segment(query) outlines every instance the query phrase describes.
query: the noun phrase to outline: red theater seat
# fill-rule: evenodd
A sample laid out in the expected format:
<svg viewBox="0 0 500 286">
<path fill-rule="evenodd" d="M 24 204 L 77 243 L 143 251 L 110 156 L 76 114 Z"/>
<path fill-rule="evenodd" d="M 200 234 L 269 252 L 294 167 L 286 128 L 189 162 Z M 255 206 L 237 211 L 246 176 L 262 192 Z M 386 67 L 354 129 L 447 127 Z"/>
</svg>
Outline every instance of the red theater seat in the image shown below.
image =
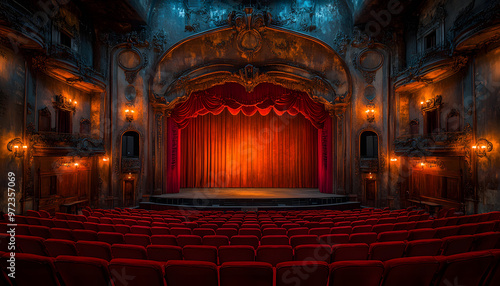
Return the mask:
<svg viewBox="0 0 500 286">
<path fill-rule="evenodd" d="M 378 233 L 377 234 L 382 232 L 393 231 L 394 227 L 394 224 L 390 223 L 392 224 L 378 224 L 373 226 L 372 228 L 372 232 Z"/>
<path fill-rule="evenodd" d="M 170 229 L 170 234 L 175 236 L 184 235 L 192 235 L 192 230 L 190 228 L 182 227 L 173 227 L 171 228 Z"/>
<path fill-rule="evenodd" d="M 429 239 L 433 239 L 435 235 L 436 231 L 437 230 L 430 228 L 426 228 L 428 229 L 415 229 L 409 230 L 408 235 L 408 240 L 416 240 Z"/>
<path fill-rule="evenodd" d="M 50 230 L 51 238 L 57 239 L 72 240 L 76 240 L 72 232 L 76 230 L 73 230 L 61 228 L 51 228 Z M 80 229 L 78 230 L 82 231 L 84 230 Z"/>
<path fill-rule="evenodd" d="M 495 230 L 495 226 L 496 222 L 494 221 L 486 221 L 488 222 L 484 222 L 477 224 L 478 226 L 476 233 L 479 233 L 492 232 Z"/>
<path fill-rule="evenodd" d="M 16 253 L 15 260 L 15 278 L 13 281 L 13 285 L 20 286 L 30 286 L 34 285 L 41 286 L 60 286 L 56 270 L 54 264 L 54 258 L 22 253 Z M 9 259 L 9 253 L 3 255 L 2 260 L 2 269 L 5 270 L 7 266 L 7 259 Z M 3 281 L 0 278 L 0 283 Z"/>
<path fill-rule="evenodd" d="M 79 256 L 91 257 L 96 258 L 103 259 L 108 261 L 112 259 L 111 253 L 111 249 L 109 244 L 104 242 L 94 241 L 77 241 L 76 244 L 77 251 Z"/>
<path fill-rule="evenodd" d="M 227 246 L 222 246 L 218 248 L 219 264 L 227 262 L 246 261 L 255 261 L 255 250 L 252 246 L 244 245 L 231 245 Z"/>
<path fill-rule="evenodd" d="M 309 233 L 307 234 L 312 235 L 320 236 L 323 235 L 330 234 L 330 228 L 326 227 L 320 227 L 318 228 L 313 228 L 309 229 Z"/>
<path fill-rule="evenodd" d="M 384 270 L 384 264 L 379 261 L 368 260 L 366 261 L 345 261 L 335 262 L 330 265 L 330 275 L 329 286 L 361 286 L 359 285 L 368 286 L 379 286 Z"/>
<path fill-rule="evenodd" d="M 124 238 L 123 234 L 114 232 L 98 232 L 98 241 L 105 242 L 111 244 L 123 244 L 124 240 Z"/>
<path fill-rule="evenodd" d="M 296 235 L 290 237 L 290 245 L 294 248 L 299 245 L 310 244 L 319 244 L 319 240 L 318 236 L 314 235 Z"/>
<path fill-rule="evenodd" d="M 152 228 L 151 226 L 151 234 L 154 235 L 169 235 L 170 233 L 169 229 L 166 227 L 157 227 L 153 226 Z"/>
<path fill-rule="evenodd" d="M 400 230 L 402 231 L 391 231 L 379 233 L 377 239 L 378 242 L 401 241 L 407 240 L 408 236 L 408 231 L 404 230 Z"/>
<path fill-rule="evenodd" d="M 130 227 L 130 226 L 123 224 L 115 224 L 114 227 L 116 232 L 118 232 L 125 235 L 125 234 L 129 234 L 131 232 Z"/>
<path fill-rule="evenodd" d="M 354 233 L 350 235 L 349 242 L 352 243 L 364 243 L 369 244 L 373 243 L 377 241 L 377 233 L 373 232 L 369 233 Z"/>
<path fill-rule="evenodd" d="M 441 255 L 450 255 L 462 253 L 469 251 L 473 243 L 474 239 L 475 238 L 471 235 L 463 235 L 459 236 L 451 236 L 443 238 L 442 251 Z"/>
<path fill-rule="evenodd" d="M 482 279 L 485 279 L 489 268 L 495 260 L 493 255 L 488 251 L 480 251 L 478 252 L 472 252 L 446 256 L 439 256 L 435 258 L 440 262 L 441 262 L 442 268 L 438 277 L 436 285 L 441 286 L 456 285 L 479 286 Z"/>
<path fill-rule="evenodd" d="M 330 234 L 351 234 L 352 232 L 352 227 L 350 226 L 346 226 L 342 227 L 335 227 L 331 228 Z"/>
<path fill-rule="evenodd" d="M 238 232 L 237 228 L 218 228 L 216 231 L 216 235 L 222 235 L 226 236 L 230 239 L 232 238 L 230 237 L 237 235 L 238 233 Z"/>
<path fill-rule="evenodd" d="M 76 242 L 77 241 L 79 240 L 96 241 L 97 239 L 97 232 L 93 231 L 94 230 L 79 229 L 75 229 L 71 231 L 71 233 Z"/>
<path fill-rule="evenodd" d="M 153 235 L 149 238 L 151 239 L 151 244 L 156 245 L 166 245 L 177 246 L 177 240 L 175 236 L 173 235 Z"/>
<path fill-rule="evenodd" d="M 257 247 L 256 256 L 256 260 L 260 262 L 265 262 L 270 264 L 274 266 L 279 263 L 287 261 L 293 261 L 293 250 L 291 246 L 287 245 L 265 245 Z"/>
<path fill-rule="evenodd" d="M 83 222 L 79 221 L 68 220 L 67 223 L 69 228 L 72 229 L 84 229 L 84 227 Z"/>
<path fill-rule="evenodd" d="M 257 228 L 240 228 L 238 234 L 239 235 L 252 235 L 258 237 L 260 241 L 260 239 L 262 235 L 261 230 Z"/>
<path fill-rule="evenodd" d="M 273 286 L 273 267 L 269 263 L 259 262 L 229 262 L 222 264 L 219 271 L 220 275 L 220 286 L 232 286 L 236 285 L 241 286 Z"/>
<path fill-rule="evenodd" d="M 284 228 L 280 228 L 274 227 L 272 228 L 264 228 L 262 231 L 262 236 L 277 235 L 287 235 L 287 230 Z"/>
<path fill-rule="evenodd" d="M 138 245 L 145 247 L 147 247 L 150 243 L 151 245 L 150 236 L 142 234 L 125 234 L 124 236 L 124 240 L 125 244 L 129 244 Z"/>
<path fill-rule="evenodd" d="M 16 235 L 16 247 L 23 253 L 27 253 L 36 255 L 47 256 L 47 255 L 44 244 L 44 239 L 40 237 L 30 236 L 20 235 Z"/>
<path fill-rule="evenodd" d="M 437 271 L 439 270 L 440 264 L 434 257 L 426 256 L 420 257 L 413 257 L 394 259 L 385 262 L 384 265 L 385 269 L 383 282 L 382 286 L 415 286 L 432 285 L 432 281 Z"/>
<path fill-rule="evenodd" d="M 211 262 L 215 264 L 217 264 L 217 247 L 204 245 L 191 245 L 183 247 L 182 251 L 184 259 L 185 260 L 189 260 L 204 261 Z"/>
<path fill-rule="evenodd" d="M 259 245 L 259 241 L 258 237 L 251 235 L 237 235 L 230 238 L 230 245 L 246 245 L 254 247 L 255 250 Z"/>
<path fill-rule="evenodd" d="M 340 244 L 332 246 L 332 254 L 331 261 L 334 262 L 338 261 L 355 260 L 365 260 L 368 258 L 369 250 L 369 246 L 364 243 L 351 243 L 349 244 Z"/>
<path fill-rule="evenodd" d="M 90 222 L 86 222 L 82 224 L 84 224 L 84 229 L 89 230 L 96 231 L 94 232 L 99 232 L 99 225 L 98 223 Z"/>
<path fill-rule="evenodd" d="M 319 237 L 320 243 L 323 244 L 327 244 L 331 245 L 348 243 L 349 241 L 349 235 L 347 234 L 326 234 L 328 235 L 323 235 Z"/>
<path fill-rule="evenodd" d="M 202 245 L 202 240 L 200 236 L 194 235 L 178 235 L 176 239 L 177 241 L 177 245 L 183 247 L 187 245 Z"/>
<path fill-rule="evenodd" d="M 108 269 L 108 264 L 106 260 L 88 257 L 66 256 L 60 256 L 55 259 L 55 265 L 57 270 L 65 285 L 78 286 L 86 286 L 90 285 L 97 286 L 108 286 L 112 285 Z"/>
<path fill-rule="evenodd" d="M 455 236 L 458 232 L 459 226 L 446 226 L 444 227 L 436 228 L 436 232 L 434 236 L 434 238 L 442 238 L 451 236 Z"/>
<path fill-rule="evenodd" d="M 164 245 L 149 245 L 147 248 L 147 256 L 149 260 L 160 261 L 165 262 L 171 260 L 181 260 L 183 259 L 182 252 L 182 248 L 178 246 Z"/>
<path fill-rule="evenodd" d="M 135 259 L 147 259 L 147 257 L 146 248 L 142 246 L 137 245 L 121 244 L 115 244 L 111 246 L 112 259 L 118 258 Z"/>
<path fill-rule="evenodd" d="M 165 266 L 165 278 L 168 286 L 218 286 L 218 274 L 217 267 L 214 263 L 199 261 L 169 261 Z M 238 283 L 234 285 L 240 285 Z"/>
<path fill-rule="evenodd" d="M 485 233 L 481 233 L 474 235 L 474 240 L 473 244 L 471 248 L 471 251 L 478 251 L 485 250 L 494 249 L 497 244 L 500 240 L 500 233 L 498 232 L 487 232 Z"/>
<path fill-rule="evenodd" d="M 263 236 L 260 241 L 260 245 L 289 245 L 289 237 L 285 235 L 266 235 L 268 236 Z"/>
<path fill-rule="evenodd" d="M 458 235 L 471 235 L 475 234 L 478 228 L 478 224 L 465 224 L 460 226 L 458 231 Z"/>
<path fill-rule="evenodd" d="M 215 231 L 211 228 L 194 228 L 192 231 L 193 235 L 199 236 L 203 238 L 204 236 L 211 235 L 215 235 Z"/>
<path fill-rule="evenodd" d="M 48 227 L 37 225 L 30 225 L 29 227 L 30 235 L 40 237 L 46 239 L 51 237 L 50 230 Z"/>
<path fill-rule="evenodd" d="M 293 261 L 280 263 L 276 267 L 276 286 L 291 286 L 295 285 L 306 286 L 326 286 L 327 284 L 329 273 L 329 267 L 327 263 L 318 261 Z"/>
<path fill-rule="evenodd" d="M 287 231 L 287 236 L 292 237 L 290 236 L 301 235 L 308 235 L 309 233 L 309 229 L 305 227 L 298 227 L 296 228 L 292 228 Z"/>
<path fill-rule="evenodd" d="M 75 241 L 56 239 L 48 239 L 43 242 L 44 243 L 46 250 L 51 257 L 56 257 L 60 255 L 64 255 L 77 256 L 77 251 Z"/>
<path fill-rule="evenodd" d="M 493 264 L 490 269 L 490 271 L 487 275 L 483 281 L 484 281 L 484 285 L 495 286 L 500 285 L 500 250 L 496 249 L 495 250 L 491 250 L 491 252 L 495 258 L 496 261 Z"/>
<path fill-rule="evenodd" d="M 98 224 L 99 233 L 100 232 L 115 232 L 115 228 L 113 224 L 103 223 L 102 223 Z"/>
<path fill-rule="evenodd" d="M 351 233 L 362 233 L 371 232 L 372 228 L 372 225 L 360 225 L 358 226 L 354 226 Z"/>
<path fill-rule="evenodd" d="M 403 241 L 391 241 L 389 242 L 377 242 L 370 245 L 369 255 L 369 259 L 374 260 L 386 261 L 392 259 L 399 258 L 403 257 L 405 250 L 407 244 Z"/>
<path fill-rule="evenodd" d="M 137 234 L 152 235 L 151 231 L 151 227 L 150 226 L 132 225 L 134 226 L 130 226 L 130 233 Z"/>
<path fill-rule="evenodd" d="M 332 249 L 330 245 L 314 244 L 312 245 L 300 245 L 294 248 L 294 261 L 322 261 L 330 264 Z"/>
<path fill-rule="evenodd" d="M 219 235 L 207 235 L 202 238 L 202 244 L 204 245 L 208 245 L 218 247 L 225 245 L 229 245 L 229 240 L 227 236 Z"/>
<path fill-rule="evenodd" d="M 113 259 L 109 264 L 109 271 L 114 282 L 115 286 L 141 286 L 145 285 L 152 286 L 165 286 L 164 273 L 164 268 L 163 264 L 155 261 L 128 259 Z"/>
</svg>

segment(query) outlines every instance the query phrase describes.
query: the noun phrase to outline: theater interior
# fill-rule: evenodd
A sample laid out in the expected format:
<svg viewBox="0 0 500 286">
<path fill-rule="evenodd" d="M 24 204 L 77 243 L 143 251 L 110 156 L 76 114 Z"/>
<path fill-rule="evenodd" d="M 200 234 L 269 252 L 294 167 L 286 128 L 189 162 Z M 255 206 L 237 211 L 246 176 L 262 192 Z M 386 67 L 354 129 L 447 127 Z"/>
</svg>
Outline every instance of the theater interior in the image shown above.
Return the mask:
<svg viewBox="0 0 500 286">
<path fill-rule="evenodd" d="M 0 5 L 0 221 L 0 286 L 142 286 L 147 285 L 170 286 L 393 286 L 500 286 L 500 0 L 1 0 Z"/>
</svg>

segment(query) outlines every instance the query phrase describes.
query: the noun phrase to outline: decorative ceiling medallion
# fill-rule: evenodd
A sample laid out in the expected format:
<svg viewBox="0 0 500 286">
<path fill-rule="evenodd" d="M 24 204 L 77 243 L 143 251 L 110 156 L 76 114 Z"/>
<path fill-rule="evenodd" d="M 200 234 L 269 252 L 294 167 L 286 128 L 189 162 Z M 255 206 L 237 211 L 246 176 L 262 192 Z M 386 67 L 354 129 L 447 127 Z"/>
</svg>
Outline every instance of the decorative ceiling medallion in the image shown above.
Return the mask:
<svg viewBox="0 0 500 286">
<path fill-rule="evenodd" d="M 261 33 L 264 27 L 268 26 L 271 21 L 271 17 L 270 13 L 260 12 L 254 12 L 253 8 L 248 7 L 244 9 L 244 13 L 234 11 L 229 15 L 228 20 L 229 25 L 235 29 L 237 33 L 237 47 L 239 51 L 243 53 L 246 57 L 250 57 L 261 49 L 262 45 L 262 38 Z"/>
</svg>

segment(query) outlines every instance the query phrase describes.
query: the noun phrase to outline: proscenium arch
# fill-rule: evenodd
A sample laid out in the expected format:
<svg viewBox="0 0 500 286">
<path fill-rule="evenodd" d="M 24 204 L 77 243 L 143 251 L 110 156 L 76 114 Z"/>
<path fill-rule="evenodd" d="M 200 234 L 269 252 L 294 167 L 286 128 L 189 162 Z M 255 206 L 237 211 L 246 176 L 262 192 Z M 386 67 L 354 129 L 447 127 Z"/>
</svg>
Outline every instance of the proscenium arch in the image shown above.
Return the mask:
<svg viewBox="0 0 500 286">
<path fill-rule="evenodd" d="M 174 45 L 159 59 L 155 66 L 155 75 L 150 81 L 150 100 L 155 107 L 165 110 L 172 110 L 176 104 L 185 100 L 195 91 L 205 90 L 212 86 L 232 82 L 240 83 L 249 91 L 259 84 L 265 82 L 280 85 L 286 88 L 305 92 L 314 100 L 325 105 L 325 108 L 333 113 L 339 107 L 344 108 L 349 103 L 352 93 L 352 80 L 347 66 L 343 59 L 327 44 L 315 38 L 296 32 L 272 26 L 254 26 L 254 22 L 250 21 L 245 27 L 229 26 L 212 30 L 189 37 Z M 244 33 L 254 35 L 258 46 L 255 50 L 242 50 L 241 35 Z"/>
</svg>

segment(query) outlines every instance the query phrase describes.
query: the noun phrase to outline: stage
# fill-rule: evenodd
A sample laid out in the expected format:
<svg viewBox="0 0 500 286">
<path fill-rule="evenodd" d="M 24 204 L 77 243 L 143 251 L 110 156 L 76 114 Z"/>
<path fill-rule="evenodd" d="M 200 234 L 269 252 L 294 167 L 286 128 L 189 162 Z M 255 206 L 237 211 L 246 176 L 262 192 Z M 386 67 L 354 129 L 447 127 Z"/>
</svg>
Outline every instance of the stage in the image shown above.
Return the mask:
<svg viewBox="0 0 500 286">
<path fill-rule="evenodd" d="M 148 202 L 140 202 L 140 208 L 160 210 L 176 208 L 203 209 L 248 210 L 252 209 L 269 210 L 276 210 L 296 208 L 305 209 L 337 209 L 342 210 L 356 208 L 360 206 L 360 202 L 350 202 L 347 196 L 341 195 L 320 193 L 318 189 L 304 188 L 183 188 L 177 193 L 159 195 L 150 197 Z"/>
</svg>

